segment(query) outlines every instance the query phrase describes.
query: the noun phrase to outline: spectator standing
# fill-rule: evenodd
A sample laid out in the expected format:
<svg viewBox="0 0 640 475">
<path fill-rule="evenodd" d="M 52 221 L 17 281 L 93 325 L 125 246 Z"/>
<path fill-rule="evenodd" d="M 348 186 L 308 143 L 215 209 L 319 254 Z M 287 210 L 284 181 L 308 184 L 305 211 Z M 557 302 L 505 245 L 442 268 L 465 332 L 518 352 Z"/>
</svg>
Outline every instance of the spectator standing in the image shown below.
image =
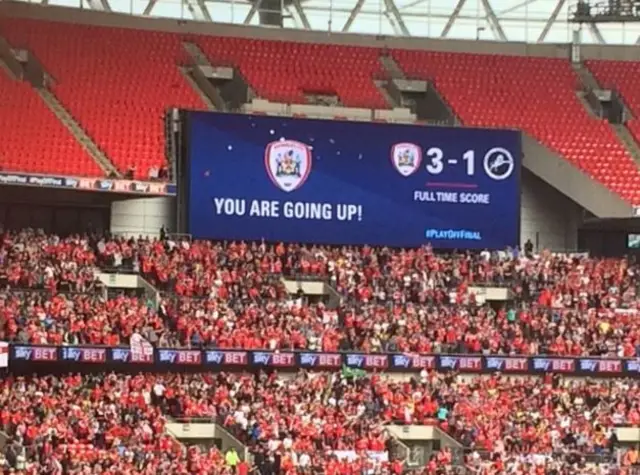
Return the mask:
<svg viewBox="0 0 640 475">
<path fill-rule="evenodd" d="M 231 447 L 226 453 L 225 455 L 225 459 L 226 465 L 232 469 L 233 469 L 234 473 L 238 473 L 237 472 L 236 468 L 240 461 L 240 459 L 236 450 L 235 447 Z"/>
</svg>

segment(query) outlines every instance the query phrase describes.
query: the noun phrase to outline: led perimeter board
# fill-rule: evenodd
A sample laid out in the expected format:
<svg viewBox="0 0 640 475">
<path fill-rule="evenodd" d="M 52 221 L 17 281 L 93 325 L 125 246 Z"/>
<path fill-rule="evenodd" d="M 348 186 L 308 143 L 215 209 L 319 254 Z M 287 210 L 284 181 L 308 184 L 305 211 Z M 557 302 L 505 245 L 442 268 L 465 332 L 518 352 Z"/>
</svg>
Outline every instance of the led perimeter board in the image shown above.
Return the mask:
<svg viewBox="0 0 640 475">
<path fill-rule="evenodd" d="M 257 240 L 328 244 L 416 247 L 430 242 L 436 248 L 495 249 L 518 245 L 519 236 L 521 143 L 519 131 L 495 130 L 274 117 L 190 111 L 187 116 L 187 232 L 200 239 Z"/>
</svg>

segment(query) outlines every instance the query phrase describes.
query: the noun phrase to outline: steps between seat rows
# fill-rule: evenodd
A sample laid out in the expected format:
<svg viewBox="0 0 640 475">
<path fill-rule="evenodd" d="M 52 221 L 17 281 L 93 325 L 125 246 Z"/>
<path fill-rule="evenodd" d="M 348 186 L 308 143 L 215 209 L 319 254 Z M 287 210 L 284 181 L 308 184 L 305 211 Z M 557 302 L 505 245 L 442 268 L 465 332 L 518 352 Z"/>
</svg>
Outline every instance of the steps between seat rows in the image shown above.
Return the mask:
<svg viewBox="0 0 640 475">
<path fill-rule="evenodd" d="M 120 177 L 122 176 L 114 165 L 98 147 L 60 102 L 52 92 L 44 88 L 35 88 L 38 94 L 44 102 L 83 147 L 87 152 L 104 172 L 108 176 L 115 176 Z"/>
</svg>

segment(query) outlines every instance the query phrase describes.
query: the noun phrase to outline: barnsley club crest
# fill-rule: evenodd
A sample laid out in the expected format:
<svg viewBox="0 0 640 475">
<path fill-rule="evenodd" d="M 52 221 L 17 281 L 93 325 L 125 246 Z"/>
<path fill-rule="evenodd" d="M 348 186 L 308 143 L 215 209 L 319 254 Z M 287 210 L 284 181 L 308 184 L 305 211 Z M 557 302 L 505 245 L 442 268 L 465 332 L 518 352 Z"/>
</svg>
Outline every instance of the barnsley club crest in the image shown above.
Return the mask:
<svg viewBox="0 0 640 475">
<path fill-rule="evenodd" d="M 265 166 L 270 179 L 277 187 L 286 192 L 291 192 L 302 186 L 308 177 L 311 170 L 312 162 L 311 150 L 306 144 L 292 140 L 284 140 L 272 142 L 268 144 L 265 152 Z"/>
<path fill-rule="evenodd" d="M 422 160 L 422 150 L 418 145 L 410 143 L 399 143 L 394 145 L 391 150 L 391 160 L 395 169 L 403 176 L 408 177 L 418 170 Z"/>
</svg>

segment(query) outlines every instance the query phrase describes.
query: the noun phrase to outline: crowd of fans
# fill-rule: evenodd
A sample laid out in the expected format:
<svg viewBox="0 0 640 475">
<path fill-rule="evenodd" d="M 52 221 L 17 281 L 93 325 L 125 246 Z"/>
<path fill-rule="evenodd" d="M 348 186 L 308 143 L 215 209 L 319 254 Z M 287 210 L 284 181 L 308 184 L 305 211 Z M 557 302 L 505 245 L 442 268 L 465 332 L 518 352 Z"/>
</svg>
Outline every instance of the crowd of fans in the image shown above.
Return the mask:
<svg viewBox="0 0 640 475">
<path fill-rule="evenodd" d="M 0 284 L 16 288 L 31 288 L 46 289 L 52 292 L 63 291 L 85 292 L 92 290 L 95 283 L 95 274 L 93 270 L 96 262 L 96 256 L 87 237 L 74 236 L 64 239 L 54 235 L 48 235 L 30 230 L 16 233 L 8 232 L 0 233 Z"/>
<path fill-rule="evenodd" d="M 405 461 L 389 455 L 391 440 L 384 427 L 388 424 L 430 424 L 454 435 L 470 452 L 456 463 L 465 464 L 471 474 L 599 474 L 582 459 L 587 454 L 610 455 L 615 441 L 613 425 L 638 424 L 640 396 L 637 382 L 560 381 L 556 379 L 512 380 L 499 376 L 469 380 L 430 372 L 407 382 L 392 381 L 381 375 L 353 378 L 337 373 L 299 373 L 292 379 L 284 379 L 275 374 L 116 374 L 8 377 L 0 385 L 0 426 L 9 438 L 0 465 L 28 474 L 116 473 L 121 474 L 204 474 L 247 473 L 251 466 L 263 475 L 279 474 L 296 475 L 312 474 L 345 475 L 385 473 L 400 475 Z M 187 448 L 165 433 L 166 421 L 187 419 L 218 421 L 250 447 L 254 459 L 237 468 L 241 457 L 229 458 L 215 449 Z M 419 472 L 426 474 L 454 473 L 454 456 L 448 448 L 434 455 Z M 352 453 L 348 459 L 340 453 Z"/>
<path fill-rule="evenodd" d="M 152 398 L 154 381 L 150 376 L 127 377 L 111 374 L 96 376 L 71 375 L 5 379 L 0 387 L 0 423 L 10 439 L 5 451 L 3 465 L 27 474 L 87 474 L 112 473 L 116 474 L 197 473 L 211 473 L 211 468 L 224 467 L 224 461 L 217 451 L 202 453 L 198 450 L 188 450 L 164 432 L 165 418 L 159 400 Z"/>
<path fill-rule="evenodd" d="M 640 329 L 636 291 L 639 267 L 628 259 L 597 259 L 586 256 L 517 251 L 439 254 L 428 247 L 406 250 L 251 243 L 221 243 L 163 239 L 130 239 L 87 235 L 62 238 L 29 231 L 0 234 L 0 339 L 24 343 L 67 345 L 128 345 L 130 337 L 137 333 L 158 347 L 258 348 L 382 352 L 590 355 L 640 357 Z M 381 375 L 354 378 L 338 373 L 299 374 L 292 380 L 275 375 L 207 374 L 133 375 L 115 374 L 9 377 L 0 382 L 0 425 L 8 436 L 0 466 L 24 474 L 162 473 L 243 474 L 253 470 L 262 475 L 302 475 L 319 473 L 337 475 L 406 473 L 406 462 L 385 429 L 386 424 L 424 424 L 437 426 L 460 442 L 468 453 L 463 456 L 444 449 L 412 472 L 418 475 L 457 475 L 461 467 L 472 475 L 567 475 L 612 473 L 604 464 L 588 465 L 583 456 L 609 458 L 616 443 L 614 426 L 640 424 L 640 389 L 635 381 L 563 381 L 559 379 L 509 379 L 497 375 L 472 380 L 426 372 L 408 382 L 389 381 Z M 187 417 L 206 418 L 222 423 L 252 450 L 252 463 L 217 450 L 183 446 L 164 432 L 167 419 Z M 160 298 L 109 293 L 98 277 L 99 270 L 139 273 L 162 293 Z M 327 281 L 335 289 L 339 302 L 336 306 L 287 293 L 282 277 Z M 474 289 L 480 286 L 505 286 L 514 297 L 507 303 L 489 306 Z M 629 450 L 622 465 L 634 466 L 638 453 Z"/>
<path fill-rule="evenodd" d="M 119 346 L 126 344 L 133 333 L 141 332 L 147 335 L 153 335 L 164 326 L 152 303 L 146 299 L 121 295 L 107 300 L 102 294 L 69 294 L 61 293 L 52 295 L 42 292 L 0 292 L 0 318 L 4 323 L 4 338 L 19 343 L 69 345 L 87 344 L 96 345 Z"/>
<path fill-rule="evenodd" d="M 11 290 L 0 293 L 0 319 L 6 339 L 44 343 L 128 344 L 128 338 L 137 331 L 157 345 L 198 347 L 347 350 L 355 349 L 370 352 L 432 352 L 630 356 L 640 356 L 640 331 L 636 293 L 638 267 L 625 259 L 604 259 L 544 253 L 534 255 L 517 252 L 437 255 L 428 247 L 412 250 L 233 243 L 223 243 L 75 236 L 64 239 L 28 231 L 0 234 L 0 285 Z M 95 271 L 98 267 L 139 272 L 166 295 L 160 307 L 132 296 L 107 300 Z M 323 303 L 310 303 L 287 294 L 281 276 L 327 280 L 342 298 L 340 306 L 329 308 Z M 478 285 L 508 286 L 515 298 L 499 309 L 485 304 L 473 290 Z M 44 290 L 30 296 L 27 290 Z"/>
</svg>

